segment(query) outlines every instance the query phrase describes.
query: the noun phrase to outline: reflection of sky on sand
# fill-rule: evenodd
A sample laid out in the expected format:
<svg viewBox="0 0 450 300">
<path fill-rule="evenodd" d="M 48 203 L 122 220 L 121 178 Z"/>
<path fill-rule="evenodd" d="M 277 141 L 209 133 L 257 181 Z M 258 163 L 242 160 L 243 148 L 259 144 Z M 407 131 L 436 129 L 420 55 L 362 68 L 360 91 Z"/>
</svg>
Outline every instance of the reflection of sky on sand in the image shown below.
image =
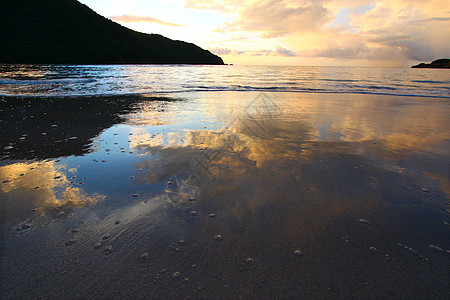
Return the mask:
<svg viewBox="0 0 450 300">
<path fill-rule="evenodd" d="M 318 101 L 311 99 L 296 102 L 289 98 L 277 105 L 280 110 L 276 116 L 272 113 L 264 115 L 263 110 L 254 109 L 259 115 L 246 114 L 244 109 L 234 115 L 236 121 L 221 125 L 212 130 L 202 128 L 195 130 L 169 129 L 152 136 L 143 128 L 135 129 L 129 146 L 142 155 L 153 155 L 159 159 L 139 162 L 138 167 L 153 171 L 142 174 L 152 181 L 161 181 L 173 174 L 189 171 L 202 174 L 206 182 L 213 176 L 215 180 L 203 187 L 203 198 L 214 200 L 214 207 L 228 212 L 242 224 L 251 215 L 262 222 L 261 211 L 271 206 L 277 206 L 285 227 L 292 228 L 285 233 L 291 236 L 299 235 L 298 224 L 302 222 L 305 229 L 311 224 L 324 226 L 339 216 L 361 213 L 362 208 L 371 210 L 392 205 L 385 197 L 393 187 L 388 178 L 399 184 L 398 188 L 405 189 L 411 184 L 420 188 L 427 186 L 447 191 L 446 168 L 435 168 L 435 164 L 417 166 L 420 156 L 440 161 L 444 157 L 433 157 L 432 150 L 443 140 L 447 139 L 445 112 L 429 108 L 413 101 L 408 104 L 393 101 L 381 101 L 375 97 L 369 101 L 360 101 L 351 97 L 337 101 Z M 417 120 L 425 111 L 432 121 L 417 125 Z M 278 228 L 273 234 L 277 235 L 285 231 Z M 270 229 L 264 229 L 265 235 L 269 234 Z M 368 191 L 376 193 L 367 196 Z"/>
<path fill-rule="evenodd" d="M 75 176 L 77 170 L 73 168 L 68 170 L 63 167 L 65 166 L 58 165 L 51 161 L 43 161 L 45 162 L 23 163 L 17 163 L 10 165 L 0 167 L 0 178 L 7 178 L 8 182 L 2 184 L 1 189 L 3 193 L 8 194 L 9 198 L 21 198 L 21 196 L 30 197 L 31 206 L 40 209 L 47 210 L 64 206 L 76 207 L 80 207 L 98 202 L 103 200 L 105 196 L 94 194 L 87 194 L 82 187 L 82 185 L 75 185 L 68 176 Z"/>
<path fill-rule="evenodd" d="M 5 160 L 0 168 L 1 191 L 9 214 L 5 225 L 11 229 L 29 219 L 32 231 L 7 232 L 8 239 L 20 245 L 28 243 L 25 238 L 50 238 L 44 247 L 53 255 L 59 251 L 80 261 L 78 268 L 89 273 L 93 266 L 102 271 L 86 277 L 93 282 L 107 273 L 119 272 L 139 282 L 138 270 L 154 275 L 164 268 L 189 274 L 193 263 L 199 264 L 202 271 L 211 275 L 211 269 L 202 269 L 201 262 L 212 265 L 224 262 L 217 270 L 228 280 L 235 277 L 236 260 L 250 256 L 267 263 L 264 273 L 274 270 L 289 280 L 290 270 L 300 266 L 291 264 L 290 257 L 295 249 L 305 250 L 308 270 L 332 264 L 345 255 L 356 255 L 336 241 L 350 240 L 352 249 L 368 249 L 372 245 L 393 256 L 398 243 L 413 245 L 423 254 L 433 242 L 446 248 L 444 220 L 448 219 L 448 157 L 447 106 L 439 100 L 349 95 L 314 95 L 270 94 L 270 100 L 276 107 L 255 101 L 256 94 L 223 94 L 221 101 L 206 94 L 191 95 L 186 101 L 147 102 L 123 116 L 123 121 L 100 132 L 91 142 L 89 151 L 80 156 L 61 157 L 53 160 L 13 162 Z M 181 174 L 194 174 L 198 179 L 195 202 L 180 206 L 168 196 L 169 181 Z M 37 269 L 49 259 L 43 252 L 37 255 L 43 262 L 31 263 Z M 9 278 L 11 286 L 22 280 L 18 271 Z M 11 243 L 6 246 L 26 258 L 26 248 L 19 250 Z M 154 288 L 152 296 L 161 298 L 167 289 Z M 144 266 L 140 257 L 145 252 L 150 253 L 149 264 Z M 340 276 L 338 269 L 326 269 L 335 276 Z M 208 275 L 207 283 L 217 282 L 217 278 Z M 192 273 L 191 281 L 205 279 Z M 360 219 L 369 220 L 370 225 L 361 225 Z M 224 238 L 219 242 L 214 238 L 218 233 Z M 77 242 L 65 247 L 65 243 L 73 239 Z M 182 239 L 188 242 L 183 247 L 177 242 Z M 379 266 L 379 262 L 369 260 L 368 264 Z M 70 282 L 69 276 L 55 272 Z M 424 233 L 417 235 L 416 226 Z M 8 255 L 7 263 L 15 260 Z M 39 218 L 51 219 L 40 223 Z M 19 266 L 23 273 L 27 266 Z M 314 255 L 321 252 L 326 256 Z"/>
<path fill-rule="evenodd" d="M 447 159 L 442 150 L 448 142 L 449 134 L 446 128 L 446 116 L 445 105 L 438 100 L 422 100 L 387 97 L 367 96 L 363 102 L 358 95 L 339 96 L 329 99 L 324 95 L 317 96 L 302 95 L 300 100 L 295 94 L 272 94 L 264 99 L 259 96 L 252 98 L 233 97 L 231 93 L 225 93 L 221 105 L 214 109 L 218 102 L 201 97 L 195 100 L 177 101 L 156 101 L 137 103 L 138 108 L 124 116 L 125 123 L 106 130 L 93 140 L 93 152 L 80 158 L 70 158 L 69 169 L 64 171 L 62 165 L 50 162 L 36 163 L 38 168 L 25 163 L 18 163 L 2 167 L 1 178 L 17 178 L 3 185 L 1 191 L 9 193 L 13 190 L 26 189 L 38 198 L 36 206 L 53 205 L 62 205 L 69 202 L 80 206 L 106 198 L 108 193 L 104 188 L 97 196 L 94 184 L 87 184 L 93 192 L 91 197 L 83 191 L 83 187 L 69 184 L 70 173 L 77 170 L 77 163 L 84 168 L 93 168 L 100 179 L 96 185 L 121 183 L 123 188 L 115 187 L 114 192 L 139 189 L 139 185 L 163 182 L 178 172 L 187 171 L 201 172 L 206 171 L 216 177 L 227 178 L 227 185 L 237 188 L 243 180 L 239 177 L 254 172 L 252 179 L 265 172 L 269 165 L 279 173 L 277 178 L 297 178 L 290 184 L 294 186 L 310 174 L 303 174 L 302 165 L 317 164 L 317 160 L 350 157 L 396 172 L 422 172 L 420 186 L 436 180 L 444 191 L 448 190 L 445 167 L 435 168 L 432 162 L 428 165 L 419 162 L 433 153 L 435 159 Z M 267 190 L 275 186 L 262 182 L 251 182 L 246 186 L 257 186 L 256 190 Z M 119 178 L 137 177 L 131 182 L 135 189 Z M 130 175 L 113 174 L 119 170 Z M 103 160 L 108 162 L 98 167 Z M 434 101 L 433 105 L 426 105 L 430 101 Z M 90 158 L 96 162 L 89 164 Z"/>
</svg>

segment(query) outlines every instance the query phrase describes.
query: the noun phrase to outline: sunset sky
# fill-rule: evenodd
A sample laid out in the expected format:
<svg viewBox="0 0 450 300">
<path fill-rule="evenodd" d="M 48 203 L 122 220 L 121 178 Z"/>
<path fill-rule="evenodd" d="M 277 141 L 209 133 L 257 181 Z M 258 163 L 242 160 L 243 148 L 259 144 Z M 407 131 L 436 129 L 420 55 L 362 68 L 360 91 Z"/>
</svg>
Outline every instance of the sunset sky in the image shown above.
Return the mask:
<svg viewBox="0 0 450 300">
<path fill-rule="evenodd" d="M 387 1 L 355 0 L 222 0 L 78 0 L 100 14 L 134 30 L 147 33 L 158 33 L 170 38 L 194 43 L 222 57 L 226 63 L 270 65 L 337 65 L 366 66 L 407 66 L 418 61 L 431 61 L 435 59 L 450 56 L 450 9 L 448 0 L 391 0 Z"/>
</svg>

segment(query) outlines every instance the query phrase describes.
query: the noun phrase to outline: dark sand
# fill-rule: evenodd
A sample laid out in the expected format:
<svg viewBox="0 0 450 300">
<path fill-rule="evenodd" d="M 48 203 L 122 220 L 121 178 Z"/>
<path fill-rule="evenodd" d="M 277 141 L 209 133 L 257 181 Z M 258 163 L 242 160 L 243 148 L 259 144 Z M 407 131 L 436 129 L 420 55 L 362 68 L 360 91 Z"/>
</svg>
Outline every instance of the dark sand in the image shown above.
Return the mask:
<svg viewBox="0 0 450 300">
<path fill-rule="evenodd" d="M 201 299 L 277 298 L 444 299 L 450 298 L 449 171 L 449 105 L 447 99 L 362 95 L 265 93 L 185 93 L 168 97 L 127 96 L 79 98 L 3 98 L 0 102 L 1 156 L 0 166 L 1 230 L 1 299 L 7 299 Z"/>
</svg>

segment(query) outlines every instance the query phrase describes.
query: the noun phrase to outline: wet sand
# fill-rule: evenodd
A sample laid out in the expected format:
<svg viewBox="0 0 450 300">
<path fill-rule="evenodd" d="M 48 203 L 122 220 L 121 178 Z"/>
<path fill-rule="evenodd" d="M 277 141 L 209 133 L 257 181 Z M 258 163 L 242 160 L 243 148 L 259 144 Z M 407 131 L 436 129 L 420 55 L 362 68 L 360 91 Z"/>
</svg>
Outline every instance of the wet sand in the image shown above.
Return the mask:
<svg viewBox="0 0 450 300">
<path fill-rule="evenodd" d="M 157 299 L 340 298 L 449 299 L 450 212 L 448 100 L 437 98 L 420 98 L 377 95 L 205 92 L 164 95 L 66 98 L 27 98 L 3 97 L 0 102 L 1 138 L 0 184 L 1 210 L 1 299 L 115 299 L 134 298 Z"/>
</svg>

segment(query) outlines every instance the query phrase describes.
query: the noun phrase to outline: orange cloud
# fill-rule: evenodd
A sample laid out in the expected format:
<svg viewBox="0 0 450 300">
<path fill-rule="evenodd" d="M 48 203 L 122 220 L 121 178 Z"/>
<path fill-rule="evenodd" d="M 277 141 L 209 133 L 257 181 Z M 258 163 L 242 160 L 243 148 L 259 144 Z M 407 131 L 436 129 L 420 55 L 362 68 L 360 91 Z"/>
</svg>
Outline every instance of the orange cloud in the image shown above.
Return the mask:
<svg viewBox="0 0 450 300">
<path fill-rule="evenodd" d="M 177 24 L 160 20 L 152 17 L 139 16 L 129 15 L 122 15 L 118 16 L 113 16 L 109 18 L 112 20 L 121 23 L 138 23 L 140 22 L 155 23 L 168 26 L 185 26 L 183 25 Z"/>
<path fill-rule="evenodd" d="M 262 38 L 271 38 L 283 36 L 294 33 L 316 31 L 325 24 L 332 20 L 328 10 L 320 4 L 307 3 L 301 4 L 293 4 L 289 1 L 269 0 L 251 3 L 240 11 L 240 19 L 230 23 L 225 23 L 217 29 L 218 32 L 235 31 L 240 31 L 261 32 Z"/>
</svg>

